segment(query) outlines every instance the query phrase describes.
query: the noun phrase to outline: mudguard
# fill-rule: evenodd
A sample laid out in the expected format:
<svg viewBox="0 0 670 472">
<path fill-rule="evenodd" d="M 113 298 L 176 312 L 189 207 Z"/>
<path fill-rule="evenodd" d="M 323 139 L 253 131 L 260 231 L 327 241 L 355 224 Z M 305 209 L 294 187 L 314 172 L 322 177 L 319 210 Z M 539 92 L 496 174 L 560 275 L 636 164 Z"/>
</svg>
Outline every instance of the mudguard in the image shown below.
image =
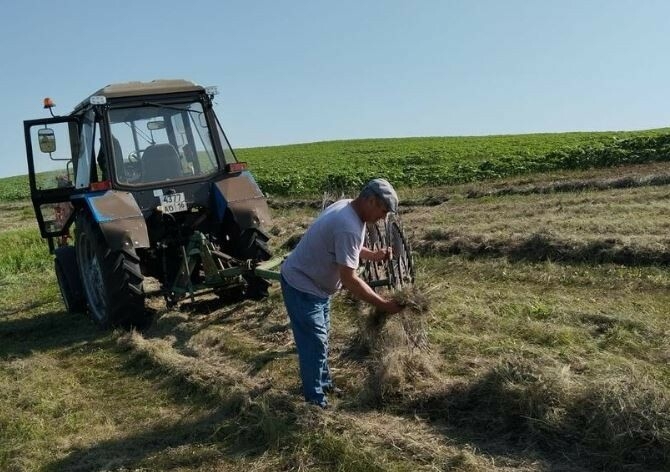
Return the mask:
<svg viewBox="0 0 670 472">
<path fill-rule="evenodd" d="M 229 175 L 224 179 L 213 183 L 213 194 L 217 217 L 220 222 L 224 220 L 226 210 L 229 210 L 241 230 L 255 228 L 262 229 L 268 227 L 271 223 L 270 213 L 266 199 L 250 172 L 244 171 L 238 174 Z"/>
<path fill-rule="evenodd" d="M 114 190 L 109 190 L 102 192 L 77 195 L 73 196 L 73 200 L 78 199 L 83 199 L 102 232 L 109 248 L 113 250 L 120 250 L 124 247 L 131 246 L 135 248 L 148 248 L 150 245 L 148 231 L 145 219 L 136 201 L 131 193 Z"/>
</svg>

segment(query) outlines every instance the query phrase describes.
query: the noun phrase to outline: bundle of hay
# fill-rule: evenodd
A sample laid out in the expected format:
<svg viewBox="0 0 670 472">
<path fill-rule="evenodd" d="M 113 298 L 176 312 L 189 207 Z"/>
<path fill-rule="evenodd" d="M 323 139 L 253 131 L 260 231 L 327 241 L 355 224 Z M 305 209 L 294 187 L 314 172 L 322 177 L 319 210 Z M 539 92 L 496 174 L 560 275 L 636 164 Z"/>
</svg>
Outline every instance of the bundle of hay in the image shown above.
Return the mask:
<svg viewBox="0 0 670 472">
<path fill-rule="evenodd" d="M 429 313 L 430 302 L 427 296 L 421 293 L 417 288 L 413 287 L 395 292 L 391 297 L 396 303 L 403 307 L 402 312 L 395 314 L 389 314 L 377 309 L 362 317 L 362 321 L 358 334 L 359 342 L 367 353 L 373 353 L 380 349 L 394 347 L 402 347 L 412 351 L 416 349 L 426 352 L 429 348 L 426 323 Z"/>
<path fill-rule="evenodd" d="M 390 298 L 405 308 L 400 313 L 390 314 L 375 310 L 362 317 L 362 321 L 359 327 L 358 340 L 361 350 L 369 355 L 369 379 L 367 387 L 363 393 L 363 400 L 374 405 L 387 404 L 396 400 L 410 399 L 428 382 L 437 378 L 436 367 L 437 362 L 430 352 L 427 334 L 427 320 L 429 313 L 429 299 L 416 288 L 410 288 L 393 293 Z"/>
</svg>

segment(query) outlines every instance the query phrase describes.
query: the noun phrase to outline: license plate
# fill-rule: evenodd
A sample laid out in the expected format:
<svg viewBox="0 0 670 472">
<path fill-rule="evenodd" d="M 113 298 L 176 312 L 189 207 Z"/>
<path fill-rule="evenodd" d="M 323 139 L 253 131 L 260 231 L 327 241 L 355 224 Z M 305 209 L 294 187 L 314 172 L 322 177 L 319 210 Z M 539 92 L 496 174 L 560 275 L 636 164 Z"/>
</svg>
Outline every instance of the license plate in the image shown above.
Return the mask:
<svg viewBox="0 0 670 472">
<path fill-rule="evenodd" d="M 164 194 L 160 196 L 161 205 L 164 213 L 174 213 L 188 210 L 184 194 L 185 193 L 174 193 L 172 194 Z"/>
</svg>

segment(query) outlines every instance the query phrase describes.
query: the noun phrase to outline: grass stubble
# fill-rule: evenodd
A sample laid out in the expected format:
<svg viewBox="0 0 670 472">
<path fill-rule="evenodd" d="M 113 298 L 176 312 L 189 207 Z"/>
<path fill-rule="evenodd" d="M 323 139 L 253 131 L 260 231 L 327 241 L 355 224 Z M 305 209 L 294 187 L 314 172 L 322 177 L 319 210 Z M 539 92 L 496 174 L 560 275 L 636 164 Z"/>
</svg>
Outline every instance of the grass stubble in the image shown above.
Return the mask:
<svg viewBox="0 0 670 472">
<path fill-rule="evenodd" d="M 17 470 L 344 470 L 666 470 L 670 465 L 670 368 L 667 265 L 656 263 L 641 265 L 546 257 L 515 259 L 505 254 L 419 252 L 419 285 L 413 290 L 394 294 L 407 307 L 403 313 L 386 317 L 336 296 L 331 358 L 336 379 L 348 393 L 332 410 L 321 411 L 301 403 L 295 354 L 281 298 L 275 290 L 264 303 L 246 302 L 218 309 L 206 304 L 169 311 L 154 301 L 158 322 L 145 333 L 100 333 L 81 317 L 62 314 L 52 275 L 43 280 L 49 266 L 33 249 L 23 255 L 18 240 L 35 240 L 21 229 L 3 235 L 13 248 L 0 262 L 3 267 L 0 382 L 11 387 L 0 389 L 0 469 Z M 663 186 L 553 194 L 563 206 L 562 218 L 543 220 L 544 230 L 562 240 L 584 231 L 604 240 L 606 232 L 619 231 L 622 239 L 630 234 L 629 209 L 650 238 L 637 240 L 643 247 L 664 249 L 663 222 L 636 211 L 638 201 L 648 201 L 663 213 Z M 417 240 L 440 236 L 427 220 L 458 234 L 485 233 L 499 241 L 502 234 L 524 234 L 523 221 L 537 222 L 542 208 L 533 197 L 501 194 L 474 199 L 457 199 L 402 214 L 405 226 Z M 277 246 L 302 230 L 309 222 L 305 210 L 286 207 L 277 217 Z M 598 205 L 610 211 L 608 231 L 598 230 L 606 220 L 596 218 Z M 36 288 L 30 303 L 21 292 L 27 282 Z M 579 204 L 585 212 L 570 211 Z"/>
</svg>

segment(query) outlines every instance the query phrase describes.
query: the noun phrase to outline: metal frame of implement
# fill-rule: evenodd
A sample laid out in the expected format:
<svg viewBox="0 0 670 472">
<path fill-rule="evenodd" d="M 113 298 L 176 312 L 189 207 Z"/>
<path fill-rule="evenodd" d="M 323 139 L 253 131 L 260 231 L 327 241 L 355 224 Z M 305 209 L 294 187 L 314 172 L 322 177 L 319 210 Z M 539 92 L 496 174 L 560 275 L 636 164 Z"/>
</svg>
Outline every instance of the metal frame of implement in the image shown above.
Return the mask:
<svg viewBox="0 0 670 472">
<path fill-rule="evenodd" d="M 174 304 L 180 299 L 189 296 L 193 301 L 197 291 L 208 289 L 225 288 L 232 285 L 245 276 L 255 276 L 268 280 L 279 281 L 280 275 L 279 268 L 286 256 L 275 257 L 267 261 L 257 262 L 250 260 L 238 260 L 215 249 L 202 233 L 194 232 L 186 246 L 182 248 L 182 259 L 178 276 L 169 291 L 168 301 Z M 374 249 L 392 247 L 394 256 L 392 259 L 378 262 L 367 262 L 362 266 L 361 277 L 374 289 L 398 289 L 414 284 L 414 265 L 411 249 L 397 215 L 393 216 L 380 223 L 368 225 L 366 235 L 366 245 Z M 193 283 L 193 274 L 196 269 L 202 270 L 203 274 L 198 283 Z"/>
</svg>

